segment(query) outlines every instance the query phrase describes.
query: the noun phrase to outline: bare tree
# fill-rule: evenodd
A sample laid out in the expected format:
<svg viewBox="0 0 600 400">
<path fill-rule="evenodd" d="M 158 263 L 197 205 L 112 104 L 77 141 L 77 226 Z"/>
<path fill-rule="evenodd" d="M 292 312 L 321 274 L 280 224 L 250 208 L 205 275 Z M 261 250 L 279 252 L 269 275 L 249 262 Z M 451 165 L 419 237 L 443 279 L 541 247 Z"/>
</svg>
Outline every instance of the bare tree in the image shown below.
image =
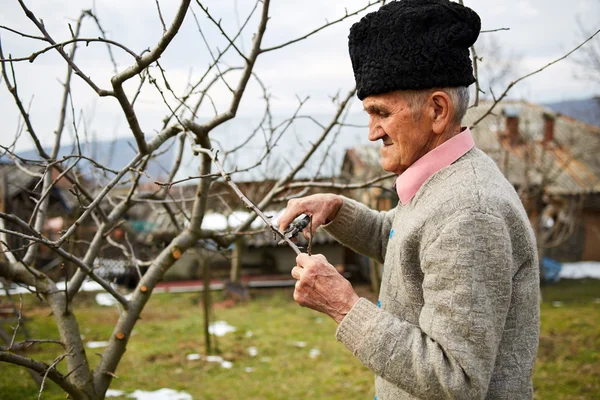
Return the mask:
<svg viewBox="0 0 600 400">
<path fill-rule="evenodd" d="M 252 215 L 226 236 L 201 228 L 213 185 L 219 179 L 229 183 L 239 173 L 255 169 L 263 164 L 297 118 L 306 100 L 300 100 L 296 112 L 280 124 L 273 123 L 270 108 L 270 94 L 256 74 L 256 62 L 260 57 L 309 38 L 327 28 L 367 10 L 380 2 L 369 2 L 296 37 L 266 47 L 263 41 L 270 17 L 270 0 L 257 0 L 246 16 L 233 30 L 201 1 L 181 0 L 171 20 L 164 17 L 158 1 L 156 10 L 162 29 L 162 36 L 144 51 L 136 51 L 106 35 L 96 12 L 86 9 L 69 28 L 71 37 L 58 42 L 43 19 L 23 1 L 18 0 L 20 7 L 38 33 L 30 34 L 15 26 L 0 26 L 6 35 L 17 35 L 39 47 L 34 53 L 13 56 L 13 49 L 0 48 L 3 83 L 13 99 L 20 121 L 16 137 L 27 134 L 35 145 L 40 161 L 21 158 L 14 149 L 15 140 L 2 139 L 3 156 L 10 158 L 11 165 L 33 179 L 26 189 L 34 207 L 28 214 L 0 211 L 3 257 L 0 261 L 0 276 L 18 285 L 26 285 L 51 308 L 59 333 L 58 341 L 36 341 L 37 346 L 59 343 L 65 351 L 49 365 L 15 352 L 24 344 L 12 343 L 0 349 L 0 361 L 16 364 L 35 371 L 42 377 L 41 395 L 46 379 L 52 380 L 74 399 L 95 399 L 104 397 L 131 337 L 132 331 L 155 287 L 176 260 L 201 239 L 212 238 L 223 247 L 232 243 L 239 234 L 248 230 L 257 215 Z M 129 132 L 136 142 L 135 155 L 118 171 L 82 153 L 80 144 L 81 132 L 90 129 L 81 122 L 73 94 L 73 84 L 83 82 L 101 98 L 113 99 L 128 123 Z M 18 63 L 29 62 L 43 74 L 44 66 L 38 60 L 47 53 L 57 53 L 64 61 L 66 69 L 54 143 L 50 152 L 45 149 L 39 136 L 44 127 L 37 126 L 19 87 Z M 80 333 L 80 326 L 71 308 L 86 279 L 96 281 L 121 305 L 119 318 L 98 366 L 92 372 Z M 218 140 L 210 134 L 218 127 L 235 117 L 251 80 L 262 86 L 265 111 L 259 127 L 242 133 L 248 141 L 262 137 L 263 151 L 248 165 L 240 166 L 230 161 L 245 144 L 218 152 Z M 161 205 L 180 231 L 159 252 L 146 260 L 142 260 L 127 236 L 120 241 L 113 238 L 114 231 L 123 225 L 124 217 L 138 206 L 149 203 Z M 204 71 L 191 77 L 184 90 L 176 90 L 169 82 L 169 71 L 162 57 L 180 33 L 185 21 L 195 21 L 198 39 L 188 51 L 194 52 L 202 42 L 208 57 Z M 349 90 L 335 100 L 335 109 L 328 123 L 320 124 L 321 134 L 256 203 L 239 194 L 257 214 L 284 193 L 288 193 L 295 178 L 337 126 L 355 91 Z M 105 246 L 115 247 L 137 266 L 147 269 L 128 298 L 97 273 L 94 263 Z M 51 214 L 52 194 L 65 180 L 78 203 L 74 219 L 54 238 L 43 229 Z M 198 182 L 189 209 L 183 209 L 172 190 L 187 147 L 191 148 L 200 163 L 198 175 L 184 180 Z M 81 44 L 106 46 L 113 73 L 109 81 L 92 78 L 76 55 Z M 165 117 L 149 141 L 136 105 L 142 92 L 152 89 L 161 97 Z M 176 153 L 165 183 L 160 189 L 149 190 L 146 184 L 148 166 L 166 147 L 175 145 Z M 48 251 L 76 268 L 62 289 L 45 271 L 36 268 L 36 262 L 42 251 Z M 70 156 L 58 157 L 68 124 L 76 143 Z M 90 185 L 77 165 L 90 164 L 95 178 L 103 178 L 101 186 Z M 83 225 L 94 226 L 90 241 L 77 240 L 77 233 Z M 224 107 L 213 99 L 219 85 L 230 95 Z M 82 26 L 89 21 L 100 33 L 93 37 L 82 37 Z M 116 62 L 115 50 L 131 56 L 131 63 L 125 67 Z M 217 44 L 207 40 L 207 29 L 217 31 L 222 40 Z M 205 109 L 214 110 L 214 117 L 203 120 L 199 117 Z M 248 49 L 244 43 L 243 37 L 253 37 Z M 66 362 L 66 375 L 56 368 Z M 212 163 L 217 163 L 219 170 L 212 172 Z M 81 252 L 72 250 L 73 242 Z M 23 245 L 15 247 L 15 238 Z"/>
<path fill-rule="evenodd" d="M 600 85 L 600 39 L 596 37 L 595 39 L 590 41 L 587 45 L 582 47 L 578 53 L 574 58 L 575 63 L 579 66 L 579 71 L 576 76 L 580 79 L 587 82 L 592 82 L 595 84 Z M 579 35 L 580 40 L 584 40 L 592 35 L 593 31 L 584 26 L 584 24 L 578 19 Z"/>
<path fill-rule="evenodd" d="M 502 46 L 499 42 L 496 36 L 486 33 L 480 35 L 475 46 L 478 59 L 478 85 L 482 99 L 491 99 L 494 93 L 500 93 L 502 89 L 519 76 L 519 65 L 522 58 L 513 51 Z"/>
</svg>

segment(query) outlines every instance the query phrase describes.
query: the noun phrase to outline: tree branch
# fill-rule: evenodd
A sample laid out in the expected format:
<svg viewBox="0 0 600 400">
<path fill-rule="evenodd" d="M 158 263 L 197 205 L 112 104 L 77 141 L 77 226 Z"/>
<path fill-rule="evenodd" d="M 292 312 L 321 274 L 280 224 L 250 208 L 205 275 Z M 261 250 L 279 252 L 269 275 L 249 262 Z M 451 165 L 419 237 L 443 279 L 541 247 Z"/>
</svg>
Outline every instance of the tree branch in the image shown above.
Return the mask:
<svg viewBox="0 0 600 400">
<path fill-rule="evenodd" d="M 32 63 L 36 60 L 38 56 L 43 54 L 53 49 L 62 48 L 67 45 L 74 43 L 81 42 L 85 42 L 87 46 L 89 43 L 93 43 L 97 42 L 104 43 L 115 46 L 122 49 L 136 59 L 140 57 L 134 52 L 125 46 L 118 42 L 108 39 L 99 37 L 97 38 L 76 38 L 65 41 L 58 43 L 53 44 L 41 50 L 34 52 L 28 56 L 4 59 L 0 59 L 0 62 L 6 61 L 7 62 L 11 61 L 14 62 L 27 61 Z"/>
<path fill-rule="evenodd" d="M 22 366 L 38 372 L 40 375 L 47 374 L 48 379 L 49 378 L 75 399 L 84 398 L 84 392 L 79 389 L 73 384 L 66 379 L 66 377 L 56 370 L 57 369 L 44 363 L 29 358 L 5 351 L 0 351 L 0 361 Z"/>
<path fill-rule="evenodd" d="M 81 78 L 100 96 L 106 96 L 111 95 L 111 92 L 101 89 L 87 76 L 85 75 L 73 61 L 64 51 L 61 47 L 55 47 L 58 52 L 73 69 L 77 75 Z M 34 13 L 28 9 L 22 0 L 18 0 L 18 1 L 26 15 L 36 26 L 44 36 L 47 42 L 52 43 L 50 44 L 55 45 L 56 43 L 46 30 L 42 22 L 38 20 Z"/>
<path fill-rule="evenodd" d="M 266 49 L 262 49 L 261 52 L 264 53 L 280 49 L 289 45 L 296 43 L 305 39 L 321 31 L 330 26 L 334 25 L 343 21 L 350 17 L 354 16 L 377 4 L 382 3 L 382 0 L 378 0 L 373 2 L 370 2 L 364 7 L 351 13 L 346 12 L 344 16 L 336 20 L 329 22 L 314 30 L 300 37 L 281 44 Z"/>
<path fill-rule="evenodd" d="M 281 232 L 259 208 L 251 202 L 231 179 L 231 177 L 226 173 L 218 159 L 217 155 L 206 149 L 197 149 L 198 152 L 209 155 L 220 172 L 224 180 L 234 191 L 239 198 L 243 201 L 247 208 L 253 211 L 257 216 L 261 218 L 270 229 L 284 241 L 285 241 L 296 254 L 301 254 L 301 252 L 295 244 Z"/>
<path fill-rule="evenodd" d="M 207 123 L 202 125 L 191 122 L 189 129 L 193 131 L 196 135 L 200 134 L 208 133 L 217 126 L 235 117 L 244 92 L 251 75 L 256 60 L 260 53 L 260 47 L 269 17 L 268 16 L 270 0 L 263 0 L 263 9 L 261 19 L 256 33 L 254 37 L 253 47 L 249 56 L 248 55 L 246 66 L 243 72 L 228 111 L 217 116 Z"/>
</svg>

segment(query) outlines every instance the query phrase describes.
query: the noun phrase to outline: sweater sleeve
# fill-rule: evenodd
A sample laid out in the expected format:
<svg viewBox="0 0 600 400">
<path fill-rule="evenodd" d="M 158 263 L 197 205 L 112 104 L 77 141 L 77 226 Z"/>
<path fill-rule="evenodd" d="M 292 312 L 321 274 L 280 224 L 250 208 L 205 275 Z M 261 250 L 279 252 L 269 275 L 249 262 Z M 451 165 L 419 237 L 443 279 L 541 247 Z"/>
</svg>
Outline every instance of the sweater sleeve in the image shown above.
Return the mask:
<svg viewBox="0 0 600 400">
<path fill-rule="evenodd" d="M 379 376 L 418 398 L 445 398 L 466 399 L 485 398 L 502 336 L 511 296 L 513 262 L 511 244 L 505 221 L 492 215 L 470 211 L 452 219 L 439 233 L 435 240 L 424 247 L 421 257 L 421 268 L 424 274 L 422 289 L 424 302 L 419 319 L 419 327 L 377 307 L 365 299 L 359 300 L 338 327 L 336 335 L 365 365 Z"/>
<path fill-rule="evenodd" d="M 343 203 L 334 220 L 328 224 L 323 226 L 328 233 L 341 243 L 359 253 L 372 258 L 381 263 L 382 263 L 385 257 L 385 253 L 394 216 L 394 210 L 382 212 L 375 211 L 356 201 L 343 197 Z"/>
</svg>

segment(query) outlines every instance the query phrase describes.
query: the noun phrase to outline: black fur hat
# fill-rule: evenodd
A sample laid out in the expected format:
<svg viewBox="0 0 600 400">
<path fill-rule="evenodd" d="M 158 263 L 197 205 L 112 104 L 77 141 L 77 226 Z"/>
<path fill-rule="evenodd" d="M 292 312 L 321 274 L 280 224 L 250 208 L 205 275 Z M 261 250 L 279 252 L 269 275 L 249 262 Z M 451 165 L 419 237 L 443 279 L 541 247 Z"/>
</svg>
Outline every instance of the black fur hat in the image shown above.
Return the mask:
<svg viewBox="0 0 600 400">
<path fill-rule="evenodd" d="M 400 0 L 382 6 L 378 11 L 368 14 L 351 27 L 349 37 L 349 51 L 356 81 L 358 98 L 362 100 L 368 96 L 399 90 L 468 86 L 475 82 L 468 48 L 475 43 L 481 28 L 480 18 L 474 11 L 457 3 L 446 0 Z"/>
</svg>

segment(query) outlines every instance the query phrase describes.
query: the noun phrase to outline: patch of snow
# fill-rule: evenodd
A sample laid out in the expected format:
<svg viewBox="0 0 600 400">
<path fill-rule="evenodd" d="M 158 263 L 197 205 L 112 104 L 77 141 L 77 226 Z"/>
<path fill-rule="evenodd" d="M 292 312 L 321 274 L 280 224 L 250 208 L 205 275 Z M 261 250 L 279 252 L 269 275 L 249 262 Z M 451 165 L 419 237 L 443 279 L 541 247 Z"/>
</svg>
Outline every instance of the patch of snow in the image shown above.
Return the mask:
<svg viewBox="0 0 600 400">
<path fill-rule="evenodd" d="M 201 355 L 199 354 L 188 354 L 186 357 L 187 360 L 192 361 L 201 359 Z"/>
<path fill-rule="evenodd" d="M 87 347 L 92 349 L 95 348 L 100 348 L 105 347 L 109 345 L 109 342 L 107 341 L 91 341 L 86 344 Z"/>
<path fill-rule="evenodd" d="M 245 370 L 246 373 L 250 373 L 254 371 L 255 370 L 251 367 L 246 367 Z"/>
<path fill-rule="evenodd" d="M 230 332 L 235 332 L 237 328 L 228 324 L 226 321 L 214 321 L 216 322 L 210 324 L 209 327 L 209 333 L 214 335 L 218 337 L 221 337 Z"/>
<path fill-rule="evenodd" d="M 228 225 L 227 219 L 224 215 L 215 213 L 209 213 L 204 216 L 202 223 L 202 228 L 210 230 L 226 230 Z"/>
<path fill-rule="evenodd" d="M 218 356 L 208 355 L 210 356 L 206 356 L 205 360 L 208 362 L 218 363 L 220 364 L 222 368 L 228 369 L 232 368 L 233 364 L 232 362 L 224 360 L 222 357 Z"/>
<path fill-rule="evenodd" d="M 247 331 L 245 335 L 245 337 L 249 338 L 253 336 L 253 332 L 251 331 Z"/>
<path fill-rule="evenodd" d="M 302 341 L 298 341 L 294 343 L 295 346 L 299 348 L 302 348 L 306 347 L 306 342 Z"/>
<path fill-rule="evenodd" d="M 562 264 L 562 268 L 560 272 L 560 278 L 572 279 L 576 279 L 591 278 L 600 279 L 600 262 L 595 261 L 585 261 L 587 262 L 564 263 Z"/>
<path fill-rule="evenodd" d="M 310 350 L 309 355 L 310 358 L 313 359 L 317 358 L 321 353 L 319 349 L 315 348 L 314 348 Z"/>
<path fill-rule="evenodd" d="M 249 218 L 250 214 L 249 212 L 239 211 L 234 211 L 229 215 L 228 219 L 228 223 L 231 228 L 236 228 L 240 225 L 247 219 Z"/>
<path fill-rule="evenodd" d="M 81 290 L 90 292 L 93 291 L 102 291 L 104 290 L 100 284 L 94 281 L 90 281 L 86 280 L 87 281 L 84 281 L 81 287 Z"/>
<path fill-rule="evenodd" d="M 182 392 L 176 391 L 172 389 L 163 388 L 153 392 L 137 390 L 127 396 L 129 398 L 134 398 L 138 400 L 193 400 L 192 396 L 186 392 Z"/>
<path fill-rule="evenodd" d="M 100 291 L 104 291 L 104 288 L 98 283 L 92 280 L 85 280 L 82 284 L 80 290 L 81 291 L 89 292 Z M 63 290 L 67 287 L 67 283 L 65 281 L 61 281 L 56 283 L 56 285 L 59 290 Z"/>
<path fill-rule="evenodd" d="M 552 304 L 553 307 L 562 307 L 564 303 L 561 301 L 553 301 Z"/>
<path fill-rule="evenodd" d="M 105 292 L 104 293 L 100 293 L 96 294 L 95 299 L 97 303 L 98 304 L 102 306 L 113 306 L 117 305 L 118 301 L 110 294 Z M 131 300 L 131 294 L 124 296 L 127 300 Z"/>
<path fill-rule="evenodd" d="M 13 287 L 9 286 L 9 290 L 8 291 L 10 295 L 25 294 L 30 293 L 36 289 L 32 287 L 24 287 L 16 285 Z M 0 284 L 0 296 L 4 296 L 6 295 L 6 291 L 1 282 Z"/>
<path fill-rule="evenodd" d="M 96 282 L 92 280 L 86 280 L 82 283 L 80 291 L 89 292 L 104 291 L 104 288 Z M 13 286 L 15 287 L 10 287 L 9 292 L 11 295 L 24 294 L 35 292 L 35 288 L 33 287 Z M 67 285 L 66 281 L 56 282 L 57 290 L 64 290 Z M 4 296 L 6 293 L 1 283 L 0 284 L 0 296 Z M 110 284 L 114 287 L 117 286 Z"/>
<path fill-rule="evenodd" d="M 113 306 L 117 304 L 117 302 L 112 295 L 111 295 L 107 293 L 100 293 L 95 296 L 96 303 L 99 305 L 104 306 Z"/>
<path fill-rule="evenodd" d="M 249 347 L 247 350 L 249 355 L 252 357 L 256 357 L 258 355 L 258 351 L 256 347 Z"/>
<path fill-rule="evenodd" d="M 108 389 L 105 395 L 105 397 L 117 397 L 122 396 L 126 393 L 125 392 L 120 390 Z"/>
</svg>

